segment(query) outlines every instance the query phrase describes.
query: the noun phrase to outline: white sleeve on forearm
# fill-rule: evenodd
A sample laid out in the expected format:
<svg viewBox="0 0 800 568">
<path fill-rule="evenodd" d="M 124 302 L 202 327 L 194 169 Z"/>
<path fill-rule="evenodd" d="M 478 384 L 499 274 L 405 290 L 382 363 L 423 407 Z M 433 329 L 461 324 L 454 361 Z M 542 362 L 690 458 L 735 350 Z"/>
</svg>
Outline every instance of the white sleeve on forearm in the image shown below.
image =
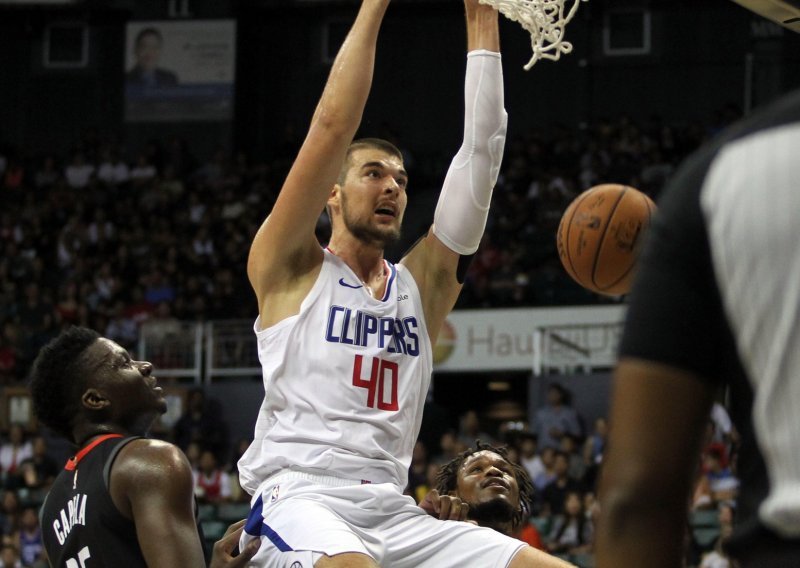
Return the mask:
<svg viewBox="0 0 800 568">
<path fill-rule="evenodd" d="M 498 176 L 504 150 L 507 122 L 507 115 L 504 108 L 504 96 L 501 57 L 499 53 L 476 49 L 468 54 L 465 88 L 465 121 L 464 138 L 461 148 L 452 161 L 445 179 L 434 216 L 433 233 L 449 248 L 462 255 L 471 255 L 477 250 L 486 224 L 492 192 Z"/>
</svg>

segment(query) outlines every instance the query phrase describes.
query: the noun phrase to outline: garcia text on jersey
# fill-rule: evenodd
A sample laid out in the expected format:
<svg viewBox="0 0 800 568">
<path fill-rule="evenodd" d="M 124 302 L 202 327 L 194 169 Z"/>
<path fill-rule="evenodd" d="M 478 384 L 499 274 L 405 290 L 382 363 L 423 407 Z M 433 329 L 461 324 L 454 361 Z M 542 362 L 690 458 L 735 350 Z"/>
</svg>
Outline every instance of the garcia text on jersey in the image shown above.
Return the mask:
<svg viewBox="0 0 800 568">
<path fill-rule="evenodd" d="M 86 525 L 86 511 L 87 495 L 79 493 L 70 498 L 65 507 L 61 509 L 59 516 L 53 520 L 52 526 L 59 544 L 63 545 L 68 535 L 75 525 Z"/>
</svg>

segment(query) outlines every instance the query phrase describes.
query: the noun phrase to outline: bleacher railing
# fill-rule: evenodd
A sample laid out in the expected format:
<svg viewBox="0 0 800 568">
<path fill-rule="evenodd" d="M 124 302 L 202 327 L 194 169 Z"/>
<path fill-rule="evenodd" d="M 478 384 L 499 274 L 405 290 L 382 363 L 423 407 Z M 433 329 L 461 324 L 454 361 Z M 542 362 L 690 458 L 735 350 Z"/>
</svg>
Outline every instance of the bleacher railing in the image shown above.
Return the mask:
<svg viewBox="0 0 800 568">
<path fill-rule="evenodd" d="M 146 322 L 141 330 L 137 357 L 155 364 L 157 376 L 187 379 L 197 384 L 208 383 L 215 379 L 229 377 L 257 377 L 262 374 L 257 354 L 257 343 L 252 331 L 252 322 L 248 320 L 216 320 L 203 323 L 173 321 L 166 324 L 162 322 Z M 558 373 L 592 372 L 613 367 L 622 328 L 621 321 L 589 324 L 540 326 L 535 329 L 532 369 L 536 375 Z"/>
<path fill-rule="evenodd" d="M 155 367 L 157 376 L 168 378 L 188 378 L 199 384 L 202 379 L 202 344 L 205 324 L 196 322 L 185 322 L 173 319 L 148 321 L 143 324 L 140 331 L 137 357 L 142 360 L 150 361 Z"/>
<path fill-rule="evenodd" d="M 158 377 L 186 379 L 196 384 L 207 383 L 218 377 L 233 377 L 260 376 L 261 370 L 257 355 L 257 346 L 252 330 L 252 322 L 248 320 L 219 320 L 202 323 L 171 320 L 166 322 L 162 321 L 144 322 L 140 333 L 137 357 L 152 362 Z"/>
<path fill-rule="evenodd" d="M 610 369 L 614 366 L 623 325 L 622 322 L 544 326 L 536 328 L 533 336 L 536 347 L 534 351 L 533 372 L 537 375 L 556 373 L 564 374 L 578 372 L 590 373 L 594 371 Z"/>
<path fill-rule="evenodd" d="M 206 346 L 206 365 L 204 375 L 208 383 L 216 377 L 251 376 L 260 376 L 262 371 L 257 352 L 257 344 L 253 331 L 251 320 L 216 320 L 206 324 L 205 328 Z"/>
</svg>

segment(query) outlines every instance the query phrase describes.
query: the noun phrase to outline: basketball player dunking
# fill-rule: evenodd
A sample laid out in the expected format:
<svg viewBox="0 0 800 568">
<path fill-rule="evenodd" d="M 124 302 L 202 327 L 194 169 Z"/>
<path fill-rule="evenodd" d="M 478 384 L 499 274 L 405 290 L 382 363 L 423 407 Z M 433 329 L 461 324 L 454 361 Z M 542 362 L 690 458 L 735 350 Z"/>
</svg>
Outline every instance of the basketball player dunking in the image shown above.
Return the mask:
<svg viewBox="0 0 800 568">
<path fill-rule="evenodd" d="M 476 251 L 485 225 L 490 198 L 501 161 L 506 130 L 497 13 L 473 0 L 465 0 L 468 36 L 465 139 L 446 177 L 431 231 L 395 266 L 383 259 L 384 246 L 398 238 L 405 208 L 408 177 L 400 152 L 389 143 L 372 138 L 352 143 L 370 90 L 378 31 L 390 0 L 363 0 L 357 18 L 337 57 L 307 135 L 272 212 L 254 238 L 247 271 L 258 298 L 259 314 L 255 327 L 266 392 L 255 429 L 254 441 L 239 463 L 243 487 L 254 496 L 242 544 L 259 537 L 262 544 L 252 566 L 330 567 L 557 566 L 566 564 L 493 530 L 455 521 L 441 521 L 429 516 L 402 492 L 431 374 L 431 347 L 460 290 L 465 258 Z M 313 234 L 318 215 L 326 205 L 332 220 L 332 236 L 328 248 L 322 249 Z"/>
</svg>

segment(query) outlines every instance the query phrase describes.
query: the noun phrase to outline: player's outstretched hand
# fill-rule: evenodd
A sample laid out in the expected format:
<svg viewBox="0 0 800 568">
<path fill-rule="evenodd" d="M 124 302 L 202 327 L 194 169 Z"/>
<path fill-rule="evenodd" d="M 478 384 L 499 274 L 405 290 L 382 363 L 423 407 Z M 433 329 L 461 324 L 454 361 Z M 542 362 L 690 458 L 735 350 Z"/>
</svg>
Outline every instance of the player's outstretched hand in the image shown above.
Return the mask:
<svg viewBox="0 0 800 568">
<path fill-rule="evenodd" d="M 256 553 L 260 546 L 260 539 L 255 539 L 248 544 L 242 552 L 234 557 L 231 554 L 238 544 L 246 520 L 242 520 L 229 526 L 223 537 L 214 544 L 210 566 L 209 568 L 243 568 L 247 563 Z"/>
<path fill-rule="evenodd" d="M 448 495 L 439 495 L 438 491 L 434 489 L 427 493 L 419 505 L 424 510 L 429 514 L 442 520 L 451 520 L 466 521 L 469 508 L 468 504 L 462 501 L 459 497 Z"/>
</svg>

